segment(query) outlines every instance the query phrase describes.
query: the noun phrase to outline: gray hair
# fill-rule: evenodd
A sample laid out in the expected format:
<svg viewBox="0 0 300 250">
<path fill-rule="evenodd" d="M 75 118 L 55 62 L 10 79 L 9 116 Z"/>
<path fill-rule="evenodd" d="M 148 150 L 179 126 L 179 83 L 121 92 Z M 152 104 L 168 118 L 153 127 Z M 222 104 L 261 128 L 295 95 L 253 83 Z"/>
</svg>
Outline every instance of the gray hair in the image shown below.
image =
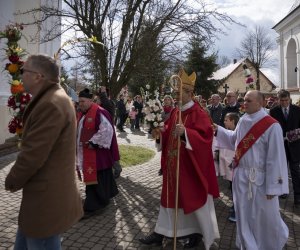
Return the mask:
<svg viewBox="0 0 300 250">
<path fill-rule="evenodd" d="M 47 55 L 37 54 L 39 55 L 30 55 L 27 60 L 27 61 L 34 69 L 40 73 L 48 80 L 59 82 L 59 80 L 60 72 L 59 67 L 55 59 Z"/>
</svg>

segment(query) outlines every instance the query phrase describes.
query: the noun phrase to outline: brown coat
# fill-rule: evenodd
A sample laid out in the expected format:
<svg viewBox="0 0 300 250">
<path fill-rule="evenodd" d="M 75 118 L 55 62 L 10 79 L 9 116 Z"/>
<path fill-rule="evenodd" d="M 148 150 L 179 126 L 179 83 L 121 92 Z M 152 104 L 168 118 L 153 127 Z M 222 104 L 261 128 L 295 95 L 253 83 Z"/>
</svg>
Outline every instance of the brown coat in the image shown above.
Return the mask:
<svg viewBox="0 0 300 250">
<path fill-rule="evenodd" d="M 6 179 L 5 188 L 16 189 L 23 189 L 23 196 L 19 216 L 19 226 L 22 232 L 28 237 L 41 238 L 63 233 L 79 220 L 83 213 L 81 200 L 76 183 L 75 166 L 76 126 L 75 110 L 70 99 L 59 85 L 55 83 L 45 82 L 41 82 L 44 87 L 31 102 L 25 111 L 24 118 L 25 123 L 21 149 L 16 161 Z"/>
</svg>

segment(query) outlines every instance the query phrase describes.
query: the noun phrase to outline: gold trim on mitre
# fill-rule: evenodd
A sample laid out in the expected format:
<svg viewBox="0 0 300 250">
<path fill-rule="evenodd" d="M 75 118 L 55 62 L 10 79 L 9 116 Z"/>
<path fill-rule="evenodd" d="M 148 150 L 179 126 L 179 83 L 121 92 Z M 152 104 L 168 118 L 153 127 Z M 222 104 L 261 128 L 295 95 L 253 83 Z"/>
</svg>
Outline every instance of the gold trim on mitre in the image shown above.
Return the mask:
<svg viewBox="0 0 300 250">
<path fill-rule="evenodd" d="M 189 90 L 193 90 L 195 85 L 196 77 L 196 73 L 194 72 L 190 75 L 188 76 L 184 69 L 183 68 L 179 70 L 178 76 L 180 77 L 183 84 L 183 86 L 182 87 Z"/>
</svg>

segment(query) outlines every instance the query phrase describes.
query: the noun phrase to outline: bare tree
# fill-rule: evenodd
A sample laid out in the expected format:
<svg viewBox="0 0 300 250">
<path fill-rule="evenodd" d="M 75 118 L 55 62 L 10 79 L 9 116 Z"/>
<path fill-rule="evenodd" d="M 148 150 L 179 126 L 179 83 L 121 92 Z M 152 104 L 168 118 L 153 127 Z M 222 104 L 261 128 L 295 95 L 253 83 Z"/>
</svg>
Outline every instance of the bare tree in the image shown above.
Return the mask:
<svg viewBox="0 0 300 250">
<path fill-rule="evenodd" d="M 241 43 L 240 48 L 236 49 L 238 55 L 242 58 L 248 58 L 253 64 L 255 69 L 256 75 L 256 89 L 260 91 L 260 82 L 259 73 L 261 68 L 274 65 L 273 53 L 276 46 L 275 42 L 273 38 L 271 38 L 270 34 L 265 28 L 260 26 L 256 26 L 254 31 L 249 31 L 245 36 Z"/>
<path fill-rule="evenodd" d="M 95 36 L 104 46 L 97 44 L 91 44 L 89 49 L 82 48 L 80 55 L 88 56 L 89 62 L 97 65 L 91 66 L 99 70 L 101 84 L 110 87 L 112 96 L 116 96 L 122 88 L 130 81 L 132 73 L 135 69 L 141 50 L 146 50 L 149 48 L 139 45 L 143 22 L 147 22 L 152 24 L 152 39 L 157 39 L 160 45 L 165 47 L 164 54 L 175 61 L 178 57 L 178 53 L 181 53 L 184 42 L 188 40 L 190 36 L 200 36 L 208 43 L 212 41 L 219 33 L 224 33 L 224 26 L 235 22 L 230 17 L 213 9 L 203 0 L 195 0 L 191 7 L 191 1 L 187 0 L 84 0 L 63 0 L 63 4 L 62 9 L 44 6 L 39 9 L 28 10 L 25 14 L 32 14 L 35 20 L 32 24 L 38 24 L 40 28 L 43 28 L 43 23 L 53 16 L 57 16 L 57 23 L 53 23 L 53 28 L 47 31 L 47 34 L 42 42 L 46 42 L 67 32 L 72 31 L 87 37 Z M 61 24 L 61 18 L 63 21 L 62 29 L 57 29 Z M 223 26 L 217 26 L 220 22 Z M 82 46 L 76 44 L 77 48 Z"/>
<path fill-rule="evenodd" d="M 221 68 L 225 67 L 231 63 L 232 61 L 227 56 L 223 55 L 224 56 L 218 56 L 217 59 L 217 63 L 219 68 Z"/>
</svg>

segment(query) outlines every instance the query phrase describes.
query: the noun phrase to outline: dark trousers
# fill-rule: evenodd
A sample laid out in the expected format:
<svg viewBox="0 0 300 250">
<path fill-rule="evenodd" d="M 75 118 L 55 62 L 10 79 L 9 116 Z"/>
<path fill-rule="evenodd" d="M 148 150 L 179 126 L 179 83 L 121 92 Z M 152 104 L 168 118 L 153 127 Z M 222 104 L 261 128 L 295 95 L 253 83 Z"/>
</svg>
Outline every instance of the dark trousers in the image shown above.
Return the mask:
<svg viewBox="0 0 300 250">
<path fill-rule="evenodd" d="M 130 119 L 131 129 L 134 129 L 135 124 L 135 120 L 137 119 Z"/>
<path fill-rule="evenodd" d="M 292 179 L 293 188 L 294 194 L 294 200 L 298 202 L 300 202 L 300 161 L 296 161 L 296 162 L 289 161 L 288 164 L 289 166 Z"/>
<path fill-rule="evenodd" d="M 122 130 L 125 122 L 127 118 L 127 113 L 123 114 L 120 114 L 119 117 L 119 121 L 117 125 L 117 128 Z"/>
<path fill-rule="evenodd" d="M 140 128 L 140 124 L 141 116 L 137 115 L 135 121 L 135 128 L 138 129 Z"/>
</svg>

